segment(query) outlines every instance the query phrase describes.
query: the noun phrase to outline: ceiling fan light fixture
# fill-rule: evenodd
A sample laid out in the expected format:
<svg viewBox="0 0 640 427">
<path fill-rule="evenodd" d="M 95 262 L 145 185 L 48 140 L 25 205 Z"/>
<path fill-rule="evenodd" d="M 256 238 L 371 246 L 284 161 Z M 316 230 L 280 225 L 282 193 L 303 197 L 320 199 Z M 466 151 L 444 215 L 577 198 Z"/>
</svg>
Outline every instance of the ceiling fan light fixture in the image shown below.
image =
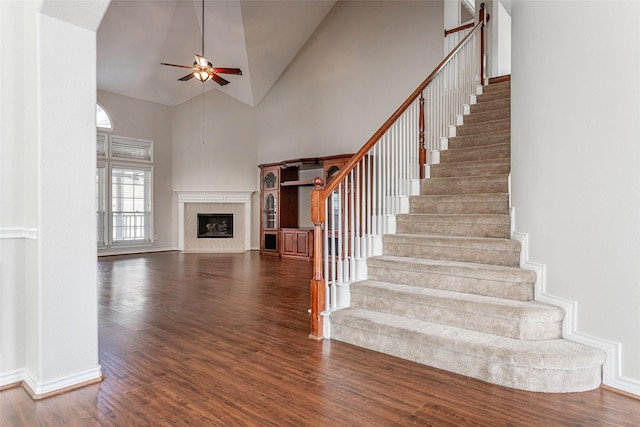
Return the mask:
<svg viewBox="0 0 640 427">
<path fill-rule="evenodd" d="M 200 81 L 205 82 L 211 79 L 212 78 L 211 74 L 206 71 L 202 70 L 200 71 L 195 71 L 194 73 L 194 77 Z"/>
</svg>

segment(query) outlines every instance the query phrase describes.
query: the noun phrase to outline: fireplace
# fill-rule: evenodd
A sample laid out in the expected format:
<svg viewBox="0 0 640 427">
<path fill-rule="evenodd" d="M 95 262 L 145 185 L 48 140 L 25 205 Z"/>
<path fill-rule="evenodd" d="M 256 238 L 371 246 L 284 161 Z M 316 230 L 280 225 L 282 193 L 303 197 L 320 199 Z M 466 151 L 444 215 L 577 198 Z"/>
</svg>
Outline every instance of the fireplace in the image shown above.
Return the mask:
<svg viewBox="0 0 640 427">
<path fill-rule="evenodd" d="M 233 213 L 197 213 L 197 238 L 233 238 Z"/>
<path fill-rule="evenodd" d="M 251 249 L 251 230 L 252 216 L 251 201 L 253 192 L 219 191 L 176 191 L 177 201 L 178 250 L 188 252 L 225 253 L 240 253 Z M 233 219 L 233 238 L 198 238 L 198 215 L 203 213 L 216 213 L 232 215 Z"/>
</svg>

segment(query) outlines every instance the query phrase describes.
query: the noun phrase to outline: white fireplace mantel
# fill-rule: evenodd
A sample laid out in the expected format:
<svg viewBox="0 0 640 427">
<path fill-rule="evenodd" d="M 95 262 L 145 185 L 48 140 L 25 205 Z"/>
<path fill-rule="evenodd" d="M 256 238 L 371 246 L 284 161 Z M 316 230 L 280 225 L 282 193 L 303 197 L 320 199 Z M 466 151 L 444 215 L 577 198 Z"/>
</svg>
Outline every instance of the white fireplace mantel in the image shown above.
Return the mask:
<svg viewBox="0 0 640 427">
<path fill-rule="evenodd" d="M 178 250 L 184 251 L 185 221 L 184 222 L 185 203 L 219 203 L 244 204 L 244 234 L 245 238 L 244 246 L 245 250 L 251 250 L 251 202 L 252 192 L 232 191 L 174 191 L 177 195 L 178 209 Z"/>
</svg>

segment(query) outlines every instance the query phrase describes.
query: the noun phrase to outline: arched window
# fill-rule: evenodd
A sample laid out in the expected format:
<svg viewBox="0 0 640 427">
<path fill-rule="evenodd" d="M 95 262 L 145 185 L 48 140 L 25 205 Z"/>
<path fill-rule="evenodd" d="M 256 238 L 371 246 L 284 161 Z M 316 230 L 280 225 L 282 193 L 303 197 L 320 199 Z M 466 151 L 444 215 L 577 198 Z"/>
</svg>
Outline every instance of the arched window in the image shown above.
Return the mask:
<svg viewBox="0 0 640 427">
<path fill-rule="evenodd" d="M 104 130 L 112 131 L 112 122 L 107 112 L 98 104 L 96 104 L 96 119 L 97 127 Z"/>
</svg>

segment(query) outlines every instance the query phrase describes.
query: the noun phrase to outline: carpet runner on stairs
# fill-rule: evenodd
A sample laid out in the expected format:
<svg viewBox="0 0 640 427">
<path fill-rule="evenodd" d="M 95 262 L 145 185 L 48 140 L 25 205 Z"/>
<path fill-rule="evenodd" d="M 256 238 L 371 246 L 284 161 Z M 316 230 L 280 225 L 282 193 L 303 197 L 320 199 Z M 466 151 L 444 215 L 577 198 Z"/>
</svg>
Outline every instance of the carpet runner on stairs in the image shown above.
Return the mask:
<svg viewBox="0 0 640 427">
<path fill-rule="evenodd" d="M 383 236 L 383 255 L 367 260 L 368 280 L 351 284 L 351 307 L 331 313 L 331 338 L 500 385 L 518 389 L 543 392 L 573 392 L 591 390 L 600 385 L 605 352 L 562 339 L 563 309 L 534 301 L 535 272 L 520 268 L 520 242 L 510 239 L 509 191 L 510 155 L 510 81 L 485 86 L 462 124 L 456 128 L 456 137 L 449 139 L 449 149 L 441 152 L 439 164 L 429 166 L 431 178 L 421 181 L 421 194 L 410 198 L 410 213 L 397 216 L 397 234 Z"/>
</svg>

